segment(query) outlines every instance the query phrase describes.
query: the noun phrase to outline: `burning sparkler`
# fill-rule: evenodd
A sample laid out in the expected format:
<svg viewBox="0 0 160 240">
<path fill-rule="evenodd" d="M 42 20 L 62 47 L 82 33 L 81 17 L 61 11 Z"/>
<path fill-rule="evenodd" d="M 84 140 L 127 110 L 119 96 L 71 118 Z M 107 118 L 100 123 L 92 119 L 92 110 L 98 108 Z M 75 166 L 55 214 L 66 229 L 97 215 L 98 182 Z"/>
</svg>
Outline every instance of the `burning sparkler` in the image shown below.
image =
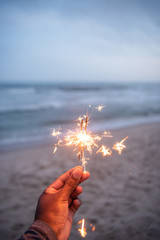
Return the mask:
<svg viewBox="0 0 160 240">
<path fill-rule="evenodd" d="M 78 129 L 74 130 L 76 131 L 68 130 L 67 132 L 63 138 L 64 139 L 59 138 L 62 133 L 59 128 L 56 132 L 55 128 L 52 133 L 52 136 L 56 137 L 58 140 L 54 147 L 53 152 L 54 154 L 57 150 L 57 146 L 70 146 L 74 147 L 74 151 L 77 151 L 78 159 L 78 161 L 81 161 L 84 172 L 86 169 L 86 165 L 88 158 L 87 159 L 84 155 L 85 150 L 91 154 L 94 147 L 99 148 L 97 152 L 95 153 L 102 153 L 104 157 L 105 156 L 110 156 L 112 155 L 112 151 L 104 145 L 103 144 L 100 148 L 98 144 L 100 140 L 104 137 L 113 137 L 110 132 L 105 130 L 101 136 L 94 134 L 87 129 L 89 121 L 91 114 L 89 117 L 87 113 L 87 115 L 80 116 L 76 121 L 77 121 Z M 114 144 L 113 149 L 117 151 L 121 154 L 122 150 L 127 147 L 122 143 L 128 138 L 128 136 L 121 141 L 122 142 L 116 142 L 118 143 Z M 104 105 L 100 105 L 94 108 L 98 110 L 99 111 L 101 111 L 104 107 Z"/>
<path fill-rule="evenodd" d="M 105 156 L 111 156 L 112 152 L 110 148 L 103 145 L 100 148 L 98 142 L 104 137 L 113 137 L 110 132 L 105 130 L 101 136 L 91 133 L 93 132 L 88 131 L 88 125 L 91 114 L 89 117 L 87 113 L 87 115 L 80 116 L 76 121 L 78 126 L 75 131 L 71 130 L 68 130 L 66 134 L 65 134 L 63 138 L 59 138 L 62 133 L 59 128 L 57 131 L 54 129 L 51 135 L 57 138 L 58 140 L 54 147 L 53 152 L 54 154 L 57 150 L 58 146 L 70 146 L 75 147 L 73 151 L 77 151 L 78 158 L 79 159 L 77 160 L 82 162 L 82 166 L 85 172 L 85 168 L 88 158 L 85 158 L 84 154 L 85 150 L 91 154 L 94 148 L 98 148 L 98 149 L 96 153 L 102 153 L 104 157 Z M 121 154 L 123 149 L 127 147 L 123 144 L 128 137 L 128 136 L 121 140 L 121 141 L 116 143 L 112 148 L 113 149 L 117 151 Z M 82 225 L 81 226 L 80 230 L 79 228 L 78 230 L 83 238 L 87 235 L 87 233 L 85 225 L 85 219 L 83 218 L 82 220 L 77 223 Z M 104 107 L 104 105 L 100 105 L 94 108 L 99 111 L 100 113 Z M 91 224 L 90 227 L 92 227 L 92 231 L 95 231 L 95 226 Z M 91 105 L 88 106 L 91 107 Z"/>
<path fill-rule="evenodd" d="M 84 151 L 88 151 L 91 155 L 93 147 L 98 147 L 98 141 L 102 140 L 100 139 L 102 138 L 98 135 L 90 133 L 92 132 L 87 131 L 88 121 L 89 121 L 89 117 L 85 115 L 82 116 L 84 117 L 80 117 L 76 120 L 78 121 L 78 126 L 81 128 L 74 131 L 68 130 L 67 134 L 64 136 L 63 140 L 61 139 L 60 138 L 57 144 L 56 143 L 53 152 L 55 153 L 57 149 L 57 146 L 74 146 L 74 150 L 76 150 L 78 151 L 77 156 L 78 154 L 78 161 L 80 161 L 82 162 L 82 166 L 85 172 L 85 166 L 87 162 L 88 158 L 85 158 L 84 153 Z M 61 134 L 59 133 L 54 130 L 52 134 L 53 136 L 57 136 Z"/>
</svg>

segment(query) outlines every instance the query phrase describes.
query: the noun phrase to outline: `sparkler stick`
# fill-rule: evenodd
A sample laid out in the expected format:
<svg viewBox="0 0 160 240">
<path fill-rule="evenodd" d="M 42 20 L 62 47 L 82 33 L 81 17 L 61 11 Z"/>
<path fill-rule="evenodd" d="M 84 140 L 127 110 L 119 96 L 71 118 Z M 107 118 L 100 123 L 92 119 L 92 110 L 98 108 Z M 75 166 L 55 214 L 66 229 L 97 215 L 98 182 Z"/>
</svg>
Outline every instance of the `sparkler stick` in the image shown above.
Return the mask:
<svg viewBox="0 0 160 240">
<path fill-rule="evenodd" d="M 84 172 L 86 171 L 85 164 L 86 164 L 86 160 L 84 156 L 84 148 L 85 144 L 84 146 L 84 141 L 83 137 L 82 138 L 80 142 L 79 147 L 78 161 L 82 160 L 80 161 L 82 161 L 82 166 L 84 170 Z M 89 117 L 85 116 L 85 122 L 82 118 L 81 121 L 81 136 L 83 136 L 85 136 L 86 134 L 87 126 L 88 122 L 88 118 Z M 84 127 L 84 131 L 83 129 Z"/>
</svg>

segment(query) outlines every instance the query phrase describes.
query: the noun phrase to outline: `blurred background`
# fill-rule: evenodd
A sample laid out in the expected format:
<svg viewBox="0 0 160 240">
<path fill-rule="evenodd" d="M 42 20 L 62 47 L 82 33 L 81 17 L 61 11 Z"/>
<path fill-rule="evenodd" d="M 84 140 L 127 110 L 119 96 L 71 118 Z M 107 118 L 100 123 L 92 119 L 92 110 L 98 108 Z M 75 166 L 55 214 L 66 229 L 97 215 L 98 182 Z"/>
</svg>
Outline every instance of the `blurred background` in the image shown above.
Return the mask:
<svg viewBox="0 0 160 240">
<path fill-rule="evenodd" d="M 146 0 L 134 0 L 129 1 L 123 0 L 92 0 L 80 1 L 66 0 L 44 1 L 40 0 L 26 1 L 14 0 L 0 0 L 0 138 L 1 172 L 5 172 L 1 188 L 4 192 L 3 202 L 1 211 L 3 218 L 2 222 L 13 215 L 5 212 L 5 202 L 8 198 L 5 191 L 10 181 L 14 181 L 18 171 L 23 172 L 17 168 L 11 171 L 11 155 L 5 155 L 9 152 L 13 154 L 21 149 L 40 145 L 54 143 L 51 134 L 53 128 L 69 129 L 79 116 L 86 113 L 87 109 L 90 104 L 94 107 L 102 104 L 106 106 L 101 113 L 95 114 L 92 120 L 92 129 L 96 131 L 124 129 L 133 126 L 141 126 L 156 123 L 156 131 L 149 132 L 159 132 L 160 111 L 160 2 L 156 0 L 152 1 Z M 1 227 L 1 234 L 6 240 L 18 235 L 27 225 L 17 225 L 13 222 L 7 225 L 7 219 L 5 225 Z M 156 235 L 146 238 L 147 234 L 134 239 L 158 239 L 160 232 Z M 7 236 L 6 226 L 11 226 L 11 236 Z M 160 144 L 157 136 L 155 143 Z M 67 170 L 67 166 L 58 169 Z M 153 139 L 149 134 L 146 139 Z M 112 239 L 121 239 L 112 236 Z M 14 166 L 19 166 L 19 161 Z M 93 236 L 87 239 L 94 239 Z M 137 140 L 141 137 L 137 135 Z"/>
</svg>

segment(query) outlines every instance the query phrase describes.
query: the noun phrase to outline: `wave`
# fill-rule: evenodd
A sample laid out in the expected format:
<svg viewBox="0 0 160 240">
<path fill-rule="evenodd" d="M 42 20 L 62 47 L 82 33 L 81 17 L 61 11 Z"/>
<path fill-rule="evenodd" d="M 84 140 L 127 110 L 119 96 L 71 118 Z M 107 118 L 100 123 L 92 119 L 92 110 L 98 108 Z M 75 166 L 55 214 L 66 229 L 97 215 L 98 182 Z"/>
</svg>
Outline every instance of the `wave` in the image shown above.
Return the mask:
<svg viewBox="0 0 160 240">
<path fill-rule="evenodd" d="M 83 91 L 87 92 L 85 91 L 92 91 L 109 90 L 123 90 L 128 89 L 129 86 L 128 85 L 116 84 L 99 84 L 93 83 L 95 84 L 76 84 L 60 86 L 58 88 L 64 91 L 68 91 L 72 92 L 77 91 L 83 92 Z"/>
<path fill-rule="evenodd" d="M 110 121 L 103 120 L 97 123 L 94 123 L 91 129 L 92 130 L 97 131 L 110 130 L 114 130 L 124 128 L 131 126 L 136 126 L 136 125 L 152 123 L 156 123 L 160 122 L 160 114 L 158 115 L 152 115 L 145 117 L 147 116 L 138 116 L 127 118 L 123 118 L 108 120 Z"/>
<path fill-rule="evenodd" d="M 10 88 L 6 90 L 11 94 L 22 94 L 20 95 L 25 94 L 31 94 L 35 93 L 35 88 L 27 88 L 29 87 L 25 88 L 17 87 L 19 88 Z"/>
<path fill-rule="evenodd" d="M 0 106 L 0 113 L 14 113 L 30 111 L 30 112 L 32 111 L 36 111 L 54 109 L 59 109 L 63 107 L 65 105 L 61 102 L 60 102 L 56 101 L 58 102 L 46 103 L 42 103 L 38 105 L 34 104 L 36 105 L 30 105 L 16 106 L 15 105 L 13 106 L 8 107 L 10 106 Z"/>
</svg>

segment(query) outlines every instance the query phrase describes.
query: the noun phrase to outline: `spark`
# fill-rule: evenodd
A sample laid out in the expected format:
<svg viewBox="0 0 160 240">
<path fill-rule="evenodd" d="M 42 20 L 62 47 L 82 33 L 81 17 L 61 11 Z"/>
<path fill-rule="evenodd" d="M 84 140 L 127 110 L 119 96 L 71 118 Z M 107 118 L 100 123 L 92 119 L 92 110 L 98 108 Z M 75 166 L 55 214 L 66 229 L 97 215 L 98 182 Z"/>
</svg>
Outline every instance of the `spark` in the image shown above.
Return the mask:
<svg viewBox="0 0 160 240">
<path fill-rule="evenodd" d="M 57 147 L 55 145 L 53 152 L 53 154 L 57 151 Z"/>
<path fill-rule="evenodd" d="M 59 128 L 56 132 L 55 128 L 52 133 L 52 136 L 56 137 L 58 140 L 56 144 L 54 146 L 53 152 L 54 154 L 57 150 L 58 146 L 69 146 L 73 147 L 73 151 L 76 152 L 77 158 L 78 158 L 78 162 L 81 161 L 82 163 L 83 170 L 85 171 L 87 162 L 88 162 L 89 158 L 86 158 L 84 153 L 87 152 L 90 154 L 92 154 L 93 149 L 96 148 L 98 149 L 96 153 L 102 153 L 104 157 L 105 156 L 109 156 L 113 154 L 112 153 L 111 149 L 106 147 L 105 145 L 99 146 L 99 142 L 101 141 L 103 137 L 113 137 L 110 132 L 105 130 L 101 136 L 97 134 L 94 134 L 90 131 L 88 129 L 89 120 L 92 114 L 88 115 L 88 110 L 86 115 L 79 116 L 79 118 L 75 120 L 78 124 L 78 129 L 77 127 L 74 131 L 69 129 L 64 135 L 63 133 L 63 138 L 61 138 L 61 132 Z M 121 142 L 117 142 L 112 148 L 117 151 L 121 154 L 122 150 L 127 147 L 122 143 L 129 137 L 125 137 Z M 99 110 L 97 111 L 101 111 L 104 107 L 104 105 L 99 105 L 99 106 L 95 108 Z"/>
<path fill-rule="evenodd" d="M 112 150 L 111 152 L 110 148 L 106 148 L 103 144 L 98 151 L 96 153 L 102 152 L 101 153 L 104 155 L 102 156 L 111 155 L 112 154 Z"/>
<path fill-rule="evenodd" d="M 110 131 L 107 131 L 105 130 L 102 135 L 104 137 L 114 137 L 112 136 Z"/>
<path fill-rule="evenodd" d="M 128 136 L 126 137 L 122 140 L 121 141 L 116 143 L 115 145 L 114 143 L 113 149 L 119 152 L 119 155 L 121 155 L 122 150 L 127 147 L 122 143 L 128 138 Z"/>
<path fill-rule="evenodd" d="M 79 229 L 78 230 L 83 238 L 87 235 L 85 224 L 85 219 L 84 218 L 77 223 L 80 224 L 81 224 L 81 228 Z"/>
<path fill-rule="evenodd" d="M 88 159 L 84 157 L 84 150 L 88 151 L 91 155 L 92 151 L 93 146 L 94 147 L 98 147 L 98 143 L 97 142 L 101 140 L 101 137 L 95 134 L 95 135 L 88 131 L 87 132 L 88 121 L 88 117 L 85 115 L 83 115 L 83 119 L 81 116 L 78 120 L 80 121 L 80 129 L 76 129 L 76 131 L 74 131 L 68 130 L 67 134 L 64 137 L 64 145 L 69 146 L 74 146 L 76 150 L 77 148 L 78 154 L 77 152 L 78 157 L 78 161 L 82 161 L 82 165 L 85 172 L 85 166 L 87 162 Z"/>
<path fill-rule="evenodd" d="M 62 134 L 58 129 L 57 132 L 54 128 L 53 131 L 51 134 L 53 136 L 57 136 Z"/>
<path fill-rule="evenodd" d="M 92 231 L 95 231 L 95 226 L 93 226 L 92 229 Z"/>
<path fill-rule="evenodd" d="M 106 106 L 102 105 L 98 105 L 98 106 L 94 108 L 97 109 L 100 113 L 102 110 L 102 109 Z"/>
<path fill-rule="evenodd" d="M 94 226 L 96 225 L 90 224 L 90 228 L 91 227 L 93 232 L 94 232 L 96 227 Z"/>
</svg>

